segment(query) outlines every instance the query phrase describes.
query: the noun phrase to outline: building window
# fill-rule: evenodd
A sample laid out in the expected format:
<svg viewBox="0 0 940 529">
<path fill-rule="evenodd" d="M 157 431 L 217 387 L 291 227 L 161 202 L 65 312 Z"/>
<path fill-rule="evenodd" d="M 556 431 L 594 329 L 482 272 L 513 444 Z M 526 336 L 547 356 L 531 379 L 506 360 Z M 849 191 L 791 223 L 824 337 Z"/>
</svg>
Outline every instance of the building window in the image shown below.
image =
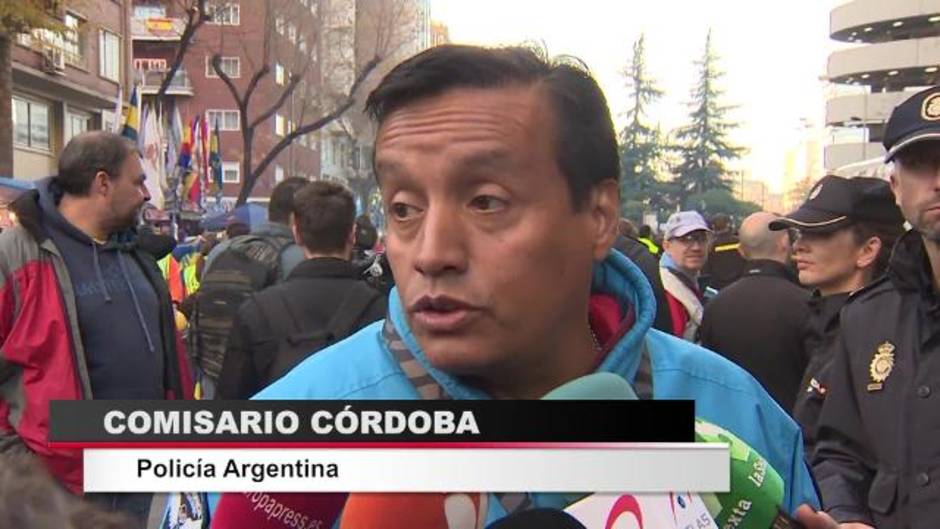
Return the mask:
<svg viewBox="0 0 940 529">
<path fill-rule="evenodd" d="M 292 23 L 288 25 L 288 38 L 292 43 L 296 43 L 297 37 L 297 30 L 296 26 Z"/>
<path fill-rule="evenodd" d="M 218 123 L 219 131 L 236 131 L 240 130 L 240 112 L 237 110 L 207 110 L 210 128 L 214 128 Z"/>
<path fill-rule="evenodd" d="M 276 32 L 280 35 L 285 35 L 285 30 L 286 24 L 284 19 L 282 16 L 278 15 L 275 20 L 275 28 Z"/>
<path fill-rule="evenodd" d="M 286 71 L 283 65 L 276 63 L 275 66 L 275 80 L 278 85 L 284 85 L 286 81 Z"/>
<path fill-rule="evenodd" d="M 218 25 L 230 25 L 235 26 L 240 25 L 240 7 L 238 3 L 228 2 L 223 4 L 211 5 L 208 7 L 210 18 L 210 23 Z"/>
<path fill-rule="evenodd" d="M 305 53 L 307 52 L 307 46 L 306 39 L 303 35 L 299 35 L 297 44 L 300 51 L 300 52 Z"/>
<path fill-rule="evenodd" d="M 120 65 L 121 59 L 120 38 L 115 34 L 105 30 L 101 30 L 99 34 L 99 76 L 119 83 L 121 74 Z"/>
<path fill-rule="evenodd" d="M 275 115 L 275 134 L 279 136 L 285 136 L 286 121 L 284 117 L 279 113 Z"/>
<path fill-rule="evenodd" d="M 284 179 L 284 170 L 282 166 L 276 164 L 275 169 L 275 182 L 278 183 L 282 182 Z"/>
<path fill-rule="evenodd" d="M 90 129 L 90 116 L 82 113 L 68 112 L 66 120 L 66 134 L 65 141 L 66 143 L 73 137 Z"/>
<path fill-rule="evenodd" d="M 166 9 L 164 6 L 154 5 L 148 5 L 144 6 L 134 6 L 134 17 L 139 19 L 156 18 L 161 18 L 166 17 Z"/>
<path fill-rule="evenodd" d="M 240 57 L 221 57 L 221 61 L 220 66 L 222 71 L 231 78 L 240 78 Z M 212 64 L 212 56 L 206 56 L 206 77 L 211 78 L 218 78 L 218 77 Z"/>
<path fill-rule="evenodd" d="M 71 13 L 66 13 L 64 19 L 64 24 L 66 29 L 62 34 L 63 43 L 62 46 L 66 55 L 66 59 L 70 62 L 82 62 L 84 55 L 84 43 L 82 26 L 85 22 Z"/>
<path fill-rule="evenodd" d="M 50 128 L 49 117 L 49 106 L 44 103 L 14 97 L 12 100 L 13 110 L 14 143 L 19 146 L 28 147 L 45 150 L 50 150 L 50 141 L 49 132 Z"/>
<path fill-rule="evenodd" d="M 222 162 L 222 179 L 223 183 L 229 183 L 236 184 L 240 183 L 240 164 L 237 162 Z"/>
</svg>

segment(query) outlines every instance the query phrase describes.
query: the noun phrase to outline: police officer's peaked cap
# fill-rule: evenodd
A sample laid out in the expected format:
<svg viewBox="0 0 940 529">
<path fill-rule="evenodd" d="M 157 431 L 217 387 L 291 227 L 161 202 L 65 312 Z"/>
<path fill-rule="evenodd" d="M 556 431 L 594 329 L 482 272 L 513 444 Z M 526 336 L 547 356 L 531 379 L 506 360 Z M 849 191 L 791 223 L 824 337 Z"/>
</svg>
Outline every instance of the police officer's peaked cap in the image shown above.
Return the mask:
<svg viewBox="0 0 940 529">
<path fill-rule="evenodd" d="M 904 101 L 894 109 L 886 125 L 884 135 L 883 144 L 887 152 L 885 161 L 891 161 L 899 151 L 912 144 L 927 140 L 940 140 L 940 86 L 936 86 L 917 93 Z"/>
<path fill-rule="evenodd" d="M 904 219 L 888 183 L 882 179 L 865 177 L 845 178 L 834 176 L 825 176 L 811 190 L 806 201 L 795 211 L 770 223 L 770 230 L 781 230 L 789 228 L 795 228 L 805 231 L 830 232 L 857 222 L 870 222 L 884 224 L 903 224 Z"/>
</svg>

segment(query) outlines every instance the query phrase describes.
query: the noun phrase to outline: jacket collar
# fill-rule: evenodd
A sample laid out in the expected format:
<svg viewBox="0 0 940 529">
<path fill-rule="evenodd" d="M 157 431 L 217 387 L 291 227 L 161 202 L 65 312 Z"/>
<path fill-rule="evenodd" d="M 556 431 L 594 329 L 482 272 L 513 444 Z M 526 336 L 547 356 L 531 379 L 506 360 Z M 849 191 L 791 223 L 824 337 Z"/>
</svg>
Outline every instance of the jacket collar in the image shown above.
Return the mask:
<svg viewBox="0 0 940 529">
<path fill-rule="evenodd" d="M 648 281 L 638 267 L 616 250 L 611 250 L 606 259 L 593 267 L 592 293 L 608 293 L 620 302 L 623 314 L 633 313 L 636 319 L 632 326 L 613 346 L 596 371 L 617 373 L 632 382 L 639 366 L 641 346 L 652 326 L 656 310 L 654 294 Z M 465 384 L 457 378 L 431 366 L 416 340 L 408 325 L 401 301 L 396 287 L 389 297 L 389 316 L 403 341 L 414 357 L 443 388 L 454 399 L 490 399 L 483 391 Z"/>
<path fill-rule="evenodd" d="M 892 253 L 887 274 L 891 281 L 898 289 L 903 291 L 930 292 L 934 291 L 931 269 L 922 237 L 919 232 L 912 230 L 904 234 L 898 241 Z"/>
<path fill-rule="evenodd" d="M 798 285 L 798 277 L 791 267 L 777 261 L 766 259 L 755 259 L 748 261 L 742 277 L 759 276 L 765 276 L 782 278 Z"/>
<path fill-rule="evenodd" d="M 301 262 L 292 270 L 287 279 L 338 278 L 347 278 L 354 279 L 358 277 L 358 271 L 349 261 L 337 258 L 329 257 L 307 259 Z"/>
</svg>

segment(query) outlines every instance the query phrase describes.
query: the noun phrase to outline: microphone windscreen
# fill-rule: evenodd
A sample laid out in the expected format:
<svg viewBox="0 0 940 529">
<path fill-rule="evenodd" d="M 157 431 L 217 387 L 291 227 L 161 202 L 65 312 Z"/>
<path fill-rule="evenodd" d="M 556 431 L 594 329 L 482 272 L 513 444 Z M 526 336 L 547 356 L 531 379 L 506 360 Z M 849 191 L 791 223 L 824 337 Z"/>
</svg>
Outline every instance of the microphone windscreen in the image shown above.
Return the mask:
<svg viewBox="0 0 940 529">
<path fill-rule="evenodd" d="M 487 495 L 483 493 L 355 493 L 350 495 L 341 519 L 340 529 L 482 529 L 487 513 Z"/>
<path fill-rule="evenodd" d="M 696 419 L 695 434 L 697 442 L 727 443 L 729 447 L 730 461 L 730 492 L 701 494 L 702 499 L 720 527 L 724 527 L 730 520 L 740 529 L 767 529 L 773 527 L 790 527 L 786 525 L 779 525 L 782 521 L 780 509 L 784 498 L 784 482 L 780 475 L 767 461 L 764 457 L 742 440 L 725 429 L 701 419 Z"/>
<path fill-rule="evenodd" d="M 571 515 L 563 511 L 549 508 L 538 508 L 515 513 L 499 520 L 488 526 L 487 529 L 585 529 L 587 528 Z"/>
<path fill-rule="evenodd" d="M 223 493 L 211 517 L 211 529 L 296 529 L 314 527 L 331 528 L 342 511 L 347 494 L 341 493 L 279 493 L 248 492 L 244 493 Z"/>
<path fill-rule="evenodd" d="M 631 385 L 622 377 L 613 373 L 599 372 L 580 377 L 554 389 L 541 398 L 544 400 L 637 400 L 637 396 Z"/>
</svg>

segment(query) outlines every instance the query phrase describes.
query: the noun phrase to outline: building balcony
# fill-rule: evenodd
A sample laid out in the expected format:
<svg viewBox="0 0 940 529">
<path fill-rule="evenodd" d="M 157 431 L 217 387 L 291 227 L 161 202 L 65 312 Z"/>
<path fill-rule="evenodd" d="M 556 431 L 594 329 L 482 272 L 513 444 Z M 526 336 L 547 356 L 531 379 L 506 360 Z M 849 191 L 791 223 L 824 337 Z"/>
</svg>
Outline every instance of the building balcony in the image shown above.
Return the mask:
<svg viewBox="0 0 940 529">
<path fill-rule="evenodd" d="M 871 44 L 834 52 L 828 58 L 827 75 L 829 80 L 838 83 L 853 83 L 876 87 L 893 86 L 901 87 L 930 85 L 937 78 L 938 66 L 940 66 L 940 37 L 927 38 Z"/>
<path fill-rule="evenodd" d="M 940 32 L 940 0 L 855 0 L 833 9 L 830 16 L 830 35 L 832 39 L 850 42 L 878 42 L 935 36 Z"/>
<path fill-rule="evenodd" d="M 865 143 L 845 143 L 830 145 L 825 147 L 824 156 L 824 165 L 827 172 L 833 171 L 841 167 L 868 160 L 879 158 L 885 155 L 884 147 L 880 143 L 869 142 Z"/>
<path fill-rule="evenodd" d="M 167 70 L 143 70 L 141 80 L 141 93 L 144 95 L 155 95 L 158 91 L 167 73 Z M 190 96 L 194 95 L 193 88 L 187 73 L 181 66 L 176 72 L 167 90 L 167 95 L 181 95 Z"/>
<path fill-rule="evenodd" d="M 869 124 L 886 122 L 894 108 L 913 93 L 901 91 L 899 92 L 869 93 L 836 97 L 827 101 L 826 112 L 826 126 L 845 126 L 849 124 Z"/>
<path fill-rule="evenodd" d="M 179 41 L 185 28 L 186 24 L 184 20 L 179 18 L 131 18 L 131 36 L 133 40 L 144 41 Z"/>
</svg>

